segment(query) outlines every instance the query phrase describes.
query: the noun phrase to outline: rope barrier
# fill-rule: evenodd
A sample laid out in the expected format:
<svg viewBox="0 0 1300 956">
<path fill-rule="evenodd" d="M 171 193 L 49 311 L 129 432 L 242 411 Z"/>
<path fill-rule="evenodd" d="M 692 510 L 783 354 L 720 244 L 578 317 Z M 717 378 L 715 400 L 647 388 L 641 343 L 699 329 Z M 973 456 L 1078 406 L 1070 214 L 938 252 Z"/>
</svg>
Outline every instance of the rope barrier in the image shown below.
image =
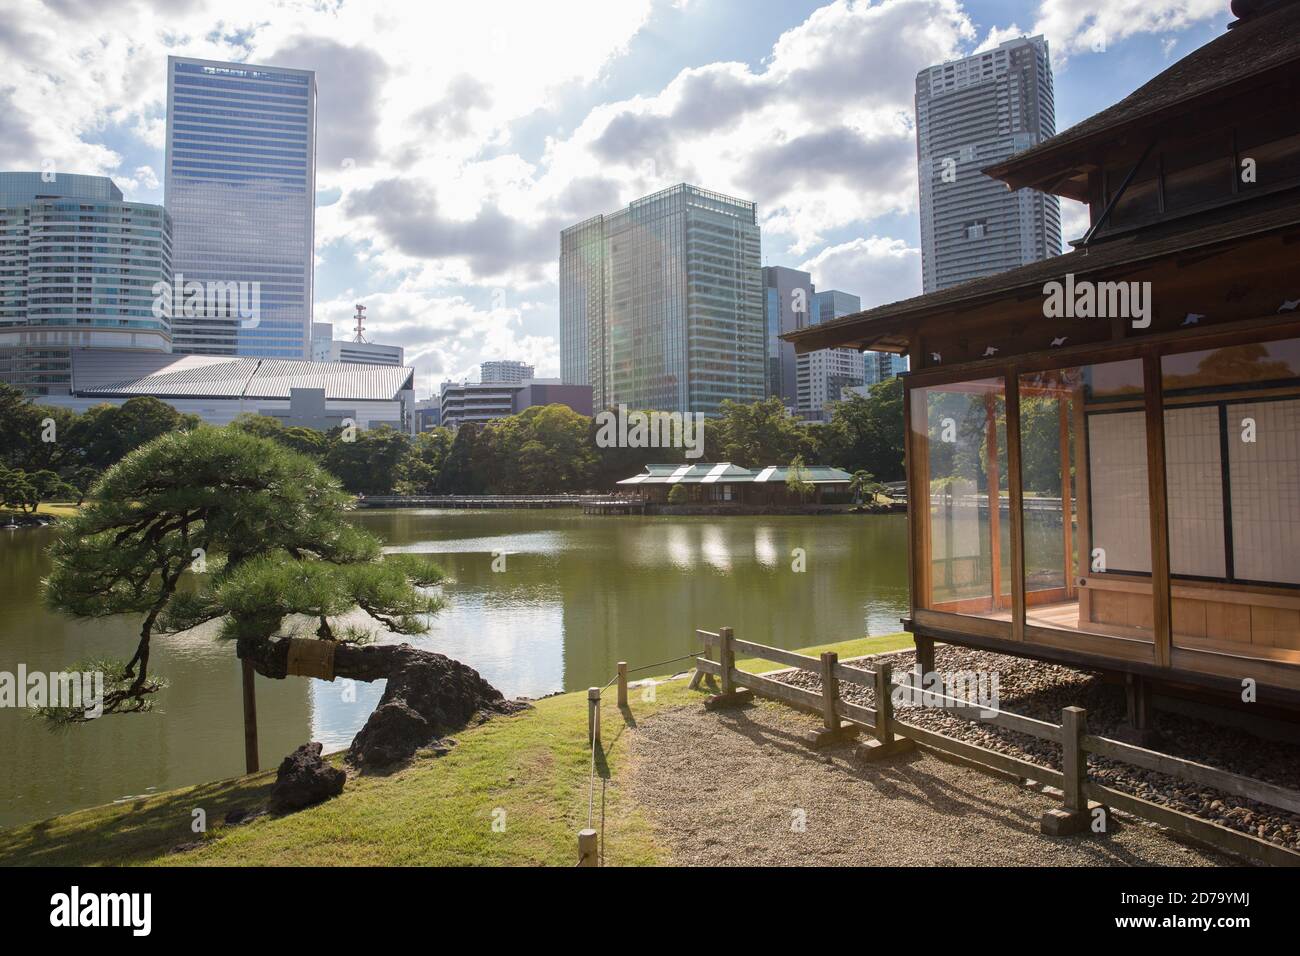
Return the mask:
<svg viewBox="0 0 1300 956">
<path fill-rule="evenodd" d="M 596 775 L 597 722 L 591 719 L 590 710 L 591 706 L 600 707 L 600 697 L 593 702 L 589 698 L 589 731 L 590 761 L 588 807 L 588 829 L 594 829 L 594 786 Z M 628 669 L 625 673 L 633 673 L 663 666 L 681 661 L 696 659 L 701 656 L 701 652 L 693 652 L 681 656 Z M 603 819 L 600 831 L 598 848 L 595 854 L 598 861 L 603 855 Z M 620 675 L 616 673 L 600 690 L 603 692 L 619 680 Z M 591 854 L 582 851 L 576 866 L 582 866 Z"/>
</svg>

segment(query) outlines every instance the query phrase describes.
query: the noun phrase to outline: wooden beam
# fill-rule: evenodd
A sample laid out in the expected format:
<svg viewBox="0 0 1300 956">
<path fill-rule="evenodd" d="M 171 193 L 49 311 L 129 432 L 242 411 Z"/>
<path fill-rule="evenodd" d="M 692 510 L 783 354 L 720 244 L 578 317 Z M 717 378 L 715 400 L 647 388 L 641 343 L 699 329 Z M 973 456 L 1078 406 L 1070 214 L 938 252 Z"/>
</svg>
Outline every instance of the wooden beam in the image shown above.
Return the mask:
<svg viewBox="0 0 1300 956">
<path fill-rule="evenodd" d="M 1070 428 L 1068 395 L 1062 394 L 1057 397 L 1058 411 L 1062 512 L 1063 557 L 1064 581 L 1067 600 L 1075 600 L 1077 592 L 1073 562 L 1074 547 L 1073 534 L 1073 523 Z"/>
<path fill-rule="evenodd" d="M 993 607 L 999 607 L 1002 593 L 1000 505 L 997 426 L 996 415 L 996 394 L 989 393 L 985 395 L 986 418 L 986 484 L 989 518 L 990 554 L 990 582 Z"/>
<path fill-rule="evenodd" d="M 1153 348 L 1143 355 L 1145 386 L 1145 407 L 1151 548 L 1154 650 L 1156 665 L 1170 667 L 1172 637 L 1171 630 L 1170 561 L 1167 518 L 1168 514 L 1165 457 L 1163 398 L 1160 359 Z"/>
<path fill-rule="evenodd" d="M 1023 479 L 1021 461 L 1019 382 L 1014 368 L 1008 368 L 1006 376 L 1006 426 L 1008 469 L 1011 562 L 1012 612 L 1012 639 L 1023 642 L 1026 612 L 1023 513 Z"/>
</svg>

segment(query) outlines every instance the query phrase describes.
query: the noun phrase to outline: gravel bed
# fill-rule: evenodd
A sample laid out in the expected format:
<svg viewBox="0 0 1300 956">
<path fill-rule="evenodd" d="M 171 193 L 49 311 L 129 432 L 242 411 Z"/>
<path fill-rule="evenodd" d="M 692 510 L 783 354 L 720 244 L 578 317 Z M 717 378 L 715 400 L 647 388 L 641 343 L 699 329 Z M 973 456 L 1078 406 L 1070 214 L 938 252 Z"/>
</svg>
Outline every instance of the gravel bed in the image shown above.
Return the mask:
<svg viewBox="0 0 1300 956">
<path fill-rule="evenodd" d="M 641 721 L 628 737 L 628 762 L 619 787 L 641 808 L 678 865 L 816 866 L 1187 866 L 1242 865 L 1238 859 L 1179 840 L 1150 824 L 1113 821 L 1107 834 L 1051 837 L 1039 833 L 1039 816 L 1060 802 L 1044 794 L 920 752 L 906 753 L 869 765 L 856 759 L 852 742 L 810 752 L 805 736 L 820 725 L 817 719 L 776 702 L 760 700 L 740 708 L 709 711 L 698 705 L 663 710 Z"/>
<path fill-rule="evenodd" d="M 999 674 L 1000 710 L 1059 724 L 1062 707 L 1074 705 L 1086 708 L 1088 731 L 1101 736 L 1121 735 L 1127 726 L 1124 691 L 1096 673 L 979 650 L 937 644 L 935 668 L 942 674 L 970 671 Z M 1099 783 L 1236 829 L 1292 849 L 1300 850 L 1300 815 L 1096 755 L 1088 755 L 1090 776 Z M 1152 719 L 1161 752 L 1294 789 L 1300 789 L 1300 746 L 1261 738 L 1235 727 L 1219 725 L 1185 715 L 1153 710 Z M 904 706 L 895 711 L 900 719 L 983 747 L 1060 770 L 1059 745 L 931 708 Z M 845 700 L 874 707 L 874 692 L 859 685 L 840 682 L 839 692 Z M 778 675 L 781 681 L 820 691 L 819 676 L 794 670 Z M 914 666 L 915 651 L 887 654 L 896 675 Z"/>
</svg>

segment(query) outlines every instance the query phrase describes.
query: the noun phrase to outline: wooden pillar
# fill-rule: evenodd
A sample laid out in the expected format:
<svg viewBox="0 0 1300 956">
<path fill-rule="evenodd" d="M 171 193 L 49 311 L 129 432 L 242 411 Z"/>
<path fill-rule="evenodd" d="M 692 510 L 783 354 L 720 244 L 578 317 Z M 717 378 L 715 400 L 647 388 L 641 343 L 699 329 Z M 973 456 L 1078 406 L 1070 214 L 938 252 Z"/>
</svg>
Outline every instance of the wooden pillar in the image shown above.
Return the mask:
<svg viewBox="0 0 1300 956">
<path fill-rule="evenodd" d="M 925 682 L 926 676 L 935 672 L 934 639 L 914 634 L 913 638 L 916 650 L 916 672 L 918 676 L 918 686 L 925 688 Z"/>
<path fill-rule="evenodd" d="M 252 774 L 259 770 L 258 743 L 255 692 L 255 671 L 251 660 L 241 660 L 242 678 L 246 773 Z"/>
<path fill-rule="evenodd" d="M 1055 836 L 1074 834 L 1089 829 L 1094 811 L 1105 814 L 1105 809 L 1099 804 L 1087 800 L 1084 787 L 1087 782 L 1086 752 L 1083 747 L 1083 738 L 1086 734 L 1086 712 L 1083 708 L 1071 706 L 1063 709 L 1061 726 L 1063 807 L 1046 811 L 1040 819 L 1040 829 L 1045 834 Z"/>
<path fill-rule="evenodd" d="M 627 662 L 621 661 L 617 663 L 617 706 L 620 708 L 628 708 Z"/>
<path fill-rule="evenodd" d="M 1000 508 L 997 425 L 996 418 L 996 396 L 992 393 L 985 395 L 986 415 L 986 483 L 989 517 L 991 580 L 991 609 L 995 610 L 1000 606 L 1002 590 L 1000 516 Z"/>
<path fill-rule="evenodd" d="M 1009 527 L 1012 621 L 1012 639 L 1023 642 L 1026 615 L 1023 486 L 1020 425 L 1019 383 L 1016 369 L 1012 367 L 1007 370 L 1005 381 L 1006 423 L 1009 501 Z"/>
<path fill-rule="evenodd" d="M 1155 664 L 1165 667 L 1171 666 L 1170 556 L 1168 536 L 1163 399 L 1160 360 L 1153 350 L 1143 355 L 1145 390 L 1145 411 L 1149 496 L 1154 653 Z"/>
</svg>

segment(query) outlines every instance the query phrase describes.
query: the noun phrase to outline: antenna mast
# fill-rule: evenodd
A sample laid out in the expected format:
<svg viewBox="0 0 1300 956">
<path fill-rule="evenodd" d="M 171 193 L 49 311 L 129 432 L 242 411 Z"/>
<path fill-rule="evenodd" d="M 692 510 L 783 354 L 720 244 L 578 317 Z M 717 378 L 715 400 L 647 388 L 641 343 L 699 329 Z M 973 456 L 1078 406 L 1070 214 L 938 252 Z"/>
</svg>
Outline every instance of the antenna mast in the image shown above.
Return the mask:
<svg viewBox="0 0 1300 956">
<path fill-rule="evenodd" d="M 354 317 L 356 322 L 355 330 L 356 334 L 354 340 L 357 343 L 367 343 L 363 333 L 366 307 L 358 302 L 355 307 L 357 311 Z"/>
</svg>

